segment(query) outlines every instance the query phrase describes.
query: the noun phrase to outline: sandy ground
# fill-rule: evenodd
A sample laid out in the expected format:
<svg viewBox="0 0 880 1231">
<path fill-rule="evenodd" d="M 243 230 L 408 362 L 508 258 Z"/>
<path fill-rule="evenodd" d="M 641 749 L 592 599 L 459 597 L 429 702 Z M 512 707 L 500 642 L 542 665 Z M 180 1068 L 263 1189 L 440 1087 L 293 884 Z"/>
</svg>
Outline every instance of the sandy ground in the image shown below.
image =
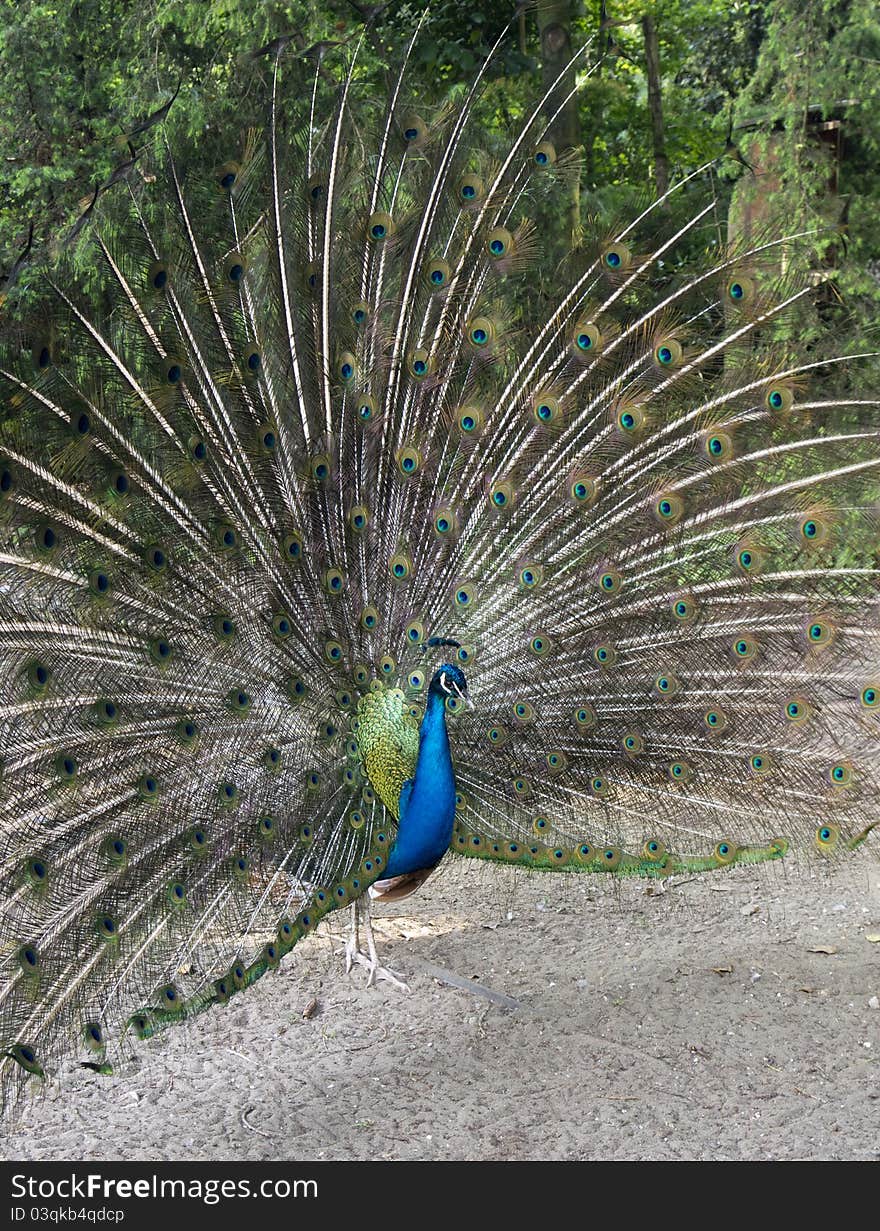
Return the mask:
<svg viewBox="0 0 880 1231">
<path fill-rule="evenodd" d="M 383 985 L 367 990 L 362 971 L 345 976 L 331 935 L 317 934 L 246 995 L 141 1048 L 137 1070 L 111 1079 L 70 1068 L 29 1103 L 2 1151 L 15 1160 L 338 1159 L 877 1159 L 880 1151 L 880 865 L 864 860 L 857 875 L 787 879 L 745 871 L 694 880 L 657 895 L 641 884 L 611 885 L 606 878 L 528 875 L 456 860 L 416 896 L 383 910 L 378 929 L 384 959 L 410 981 L 408 996 Z M 437 981 L 438 970 L 468 983 L 469 991 Z M 507 1008 L 486 997 L 485 988 L 516 1000 Z"/>
</svg>

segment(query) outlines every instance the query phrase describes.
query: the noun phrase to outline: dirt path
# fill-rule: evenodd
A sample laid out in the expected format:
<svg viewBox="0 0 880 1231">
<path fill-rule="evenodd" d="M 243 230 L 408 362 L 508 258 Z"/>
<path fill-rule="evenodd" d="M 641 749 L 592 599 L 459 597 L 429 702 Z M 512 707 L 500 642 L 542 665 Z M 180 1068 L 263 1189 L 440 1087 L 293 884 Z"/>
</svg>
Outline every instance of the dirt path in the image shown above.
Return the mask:
<svg viewBox="0 0 880 1231">
<path fill-rule="evenodd" d="M 654 897 L 641 885 L 612 886 L 603 879 L 518 874 L 459 861 L 379 920 L 383 958 L 410 979 L 411 994 L 363 987 L 363 973 L 345 977 L 329 937 L 318 935 L 246 995 L 143 1048 L 139 1068 L 123 1077 L 103 1079 L 73 1068 L 29 1103 L 3 1151 L 11 1159 L 590 1159 L 875 1159 L 880 1150 L 880 942 L 880 867 L 864 859 L 857 877 L 772 878 L 736 873 L 687 883 Z M 474 985 L 467 991 L 438 982 L 427 969 L 441 969 Z M 475 982 L 518 1002 L 508 1009 L 485 997 Z M 319 1003 L 311 1018 L 302 1013 L 313 998 Z"/>
</svg>

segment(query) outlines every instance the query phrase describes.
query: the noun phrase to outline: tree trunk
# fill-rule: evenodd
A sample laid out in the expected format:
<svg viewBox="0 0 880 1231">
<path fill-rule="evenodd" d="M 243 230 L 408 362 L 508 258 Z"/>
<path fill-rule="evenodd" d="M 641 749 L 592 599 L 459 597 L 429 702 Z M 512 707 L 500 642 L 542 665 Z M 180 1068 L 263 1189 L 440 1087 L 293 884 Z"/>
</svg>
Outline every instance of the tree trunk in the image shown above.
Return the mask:
<svg viewBox="0 0 880 1231">
<path fill-rule="evenodd" d="M 548 128 L 548 136 L 559 153 L 581 146 L 580 122 L 576 97 L 573 93 L 576 79 L 575 69 L 571 64 L 572 52 L 571 29 L 571 0 L 546 0 L 538 10 L 538 26 L 540 38 L 543 90 L 549 90 L 561 72 L 561 77 L 549 95 L 545 109 L 548 119 L 554 117 Z M 573 177 L 569 211 L 571 237 L 577 236 L 580 224 L 579 181 Z"/>
<path fill-rule="evenodd" d="M 599 15 L 599 25 L 597 37 L 597 51 L 593 75 L 593 82 L 598 84 L 602 76 L 604 57 L 611 42 L 610 36 L 606 27 L 608 20 L 606 0 L 601 0 Z M 595 179 L 595 125 L 590 124 L 586 135 L 584 163 L 588 190 L 593 188 Z"/>
<path fill-rule="evenodd" d="M 662 103 L 659 52 L 657 33 L 652 16 L 645 14 L 641 20 L 644 39 L 648 88 L 648 99 L 651 122 L 654 159 L 654 176 L 658 196 L 665 194 L 668 188 L 669 178 L 668 159 L 666 155 Z"/>
</svg>

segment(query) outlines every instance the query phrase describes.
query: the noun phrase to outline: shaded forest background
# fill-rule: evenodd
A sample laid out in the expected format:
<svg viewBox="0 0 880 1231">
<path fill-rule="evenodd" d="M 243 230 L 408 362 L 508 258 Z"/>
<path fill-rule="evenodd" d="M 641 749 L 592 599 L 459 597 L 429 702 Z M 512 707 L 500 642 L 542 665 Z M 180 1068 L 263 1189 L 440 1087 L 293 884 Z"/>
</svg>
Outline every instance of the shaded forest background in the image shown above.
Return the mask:
<svg viewBox="0 0 880 1231">
<path fill-rule="evenodd" d="M 252 55 L 274 39 L 286 39 L 285 55 L 302 57 L 310 73 L 321 56 L 330 72 L 368 25 L 358 71 L 384 90 L 389 68 L 421 16 L 424 29 L 410 73 L 416 93 L 434 104 L 461 91 L 507 24 L 511 27 L 502 53 L 493 59 L 481 118 L 500 143 L 544 82 L 552 80 L 574 47 L 589 46 L 566 82 L 581 87 L 556 122 L 555 144 L 583 149 L 580 185 L 570 204 L 572 224 L 629 214 L 643 201 L 646 186 L 662 187 L 705 163 L 724 216 L 737 192 L 758 198 L 762 224 L 791 231 L 813 230 L 809 253 L 820 286 L 812 316 L 795 321 L 801 345 L 818 326 L 837 329 L 836 346 L 861 351 L 880 345 L 880 17 L 872 0 L 547 0 L 516 10 L 511 0 L 434 3 L 426 16 L 423 3 L 391 1 L 374 14 L 345 0 L 139 0 L 0 0 L 0 289 L 9 315 L 27 298 L 28 270 L 63 247 L 79 256 L 78 220 L 126 178 L 147 174 L 149 150 L 163 129 L 171 145 L 190 149 L 207 170 L 235 154 L 248 127 L 264 123 L 271 54 Z M 686 192 L 674 208 L 689 209 Z"/>
</svg>

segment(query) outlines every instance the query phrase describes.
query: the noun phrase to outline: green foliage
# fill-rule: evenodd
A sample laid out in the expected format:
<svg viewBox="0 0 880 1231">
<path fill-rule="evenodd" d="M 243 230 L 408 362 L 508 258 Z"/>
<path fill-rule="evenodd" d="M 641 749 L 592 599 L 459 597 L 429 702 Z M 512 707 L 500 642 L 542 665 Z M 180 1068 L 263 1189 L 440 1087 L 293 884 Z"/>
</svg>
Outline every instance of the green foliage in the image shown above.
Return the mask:
<svg viewBox="0 0 880 1231">
<path fill-rule="evenodd" d="M 33 256 L 52 258 L 97 191 L 112 181 L 147 174 L 144 148 L 162 139 L 194 148 L 192 171 L 207 170 L 237 153 L 247 128 L 263 123 L 271 57 L 250 54 L 275 37 L 291 35 L 285 54 L 293 57 L 322 39 L 345 45 L 328 53 L 338 60 L 359 39 L 358 76 L 381 90 L 403 44 L 420 21 L 423 30 L 409 74 L 429 108 L 461 93 L 508 25 L 478 108 L 491 145 L 520 120 L 539 86 L 541 52 L 535 10 L 511 18 L 510 0 L 487 0 L 478 6 L 449 0 L 427 10 L 421 0 L 392 0 L 367 28 L 348 0 L 146 0 L 136 5 L 130 0 L 0 0 L 0 271 L 9 270 L 34 226 Z M 749 161 L 770 159 L 775 179 L 771 225 L 815 230 L 811 260 L 830 278 L 818 310 L 848 334 L 850 350 L 870 347 L 880 294 L 880 219 L 875 208 L 880 157 L 880 26 L 871 0 L 651 0 L 586 0 L 569 6 L 573 45 L 590 42 L 579 68 L 579 107 L 583 137 L 582 216 L 605 224 L 638 208 L 652 179 L 653 157 L 641 17 L 651 11 L 659 35 L 665 145 L 673 181 L 708 163 L 722 211 L 692 242 L 703 247 L 725 241 L 725 205 L 735 181 L 748 196 L 750 171 L 725 152 L 729 136 Z M 671 218 L 687 216 L 707 186 L 699 180 L 672 201 Z M 815 121 L 842 120 L 837 151 L 818 137 Z M 794 333 L 818 336 L 817 317 L 803 313 L 788 326 Z M 145 122 L 173 98 L 164 127 Z M 828 182 L 839 156 L 839 184 Z"/>
<path fill-rule="evenodd" d="M 230 133 L 237 144 L 248 127 L 264 122 L 270 55 L 253 59 L 249 54 L 279 36 L 293 34 L 287 54 L 292 56 L 324 39 L 346 44 L 360 37 L 364 25 L 353 7 L 345 3 L 314 5 L 304 0 L 148 0 L 134 5 L 131 0 L 0 0 L 0 146 L 5 170 L 0 185 L 0 269 L 8 269 L 34 222 L 34 253 L 57 250 L 58 239 L 120 167 L 158 137 L 158 125 L 127 136 L 179 92 L 167 116 L 167 139 L 195 144 L 197 162 L 207 168 L 226 156 Z M 424 20 L 429 37 L 421 39 L 415 74 L 425 80 L 427 96 L 440 97 L 454 83 L 468 78 L 485 57 L 509 18 L 509 6 L 498 3 L 463 16 L 462 5 L 440 5 Z M 423 5 L 393 4 L 374 24 L 359 53 L 360 74 L 384 85 L 384 71 L 422 15 Z M 534 65 L 513 46 L 499 59 L 496 71 L 517 74 Z M 137 162 L 126 174 L 144 174 Z"/>
<path fill-rule="evenodd" d="M 830 337 L 838 350 L 862 352 L 877 348 L 880 338 L 876 323 L 880 301 L 880 218 L 875 205 L 880 187 L 880 19 L 871 0 L 814 0 L 805 6 L 792 0 L 772 0 L 766 7 L 766 29 L 754 75 L 736 102 L 739 143 L 772 170 L 774 184 L 767 221 L 794 230 L 814 230 L 810 243 L 817 278 L 825 280 L 812 320 L 800 317 L 797 333 Z M 864 385 L 867 369 L 859 368 L 859 382 Z"/>
<path fill-rule="evenodd" d="M 181 90 L 169 114 L 169 135 L 201 136 L 260 119 L 264 101 L 253 90 L 252 74 L 241 74 L 239 56 L 282 29 L 310 30 L 325 23 L 310 18 L 311 7 L 303 3 L 265 4 L 258 0 L 215 0 L 181 3 L 176 0 L 147 0 L 134 6 L 129 0 L 82 0 L 72 3 L 37 0 L 0 0 L 0 142 L 5 172 L 0 193 L 0 251 L 10 255 L 22 244 L 31 221 L 35 224 L 34 250 L 38 252 L 76 219 L 100 185 L 106 184 L 117 167 L 131 159 L 126 133 L 171 99 L 179 83 Z M 136 150 L 156 138 L 155 128 L 133 137 Z"/>
</svg>

